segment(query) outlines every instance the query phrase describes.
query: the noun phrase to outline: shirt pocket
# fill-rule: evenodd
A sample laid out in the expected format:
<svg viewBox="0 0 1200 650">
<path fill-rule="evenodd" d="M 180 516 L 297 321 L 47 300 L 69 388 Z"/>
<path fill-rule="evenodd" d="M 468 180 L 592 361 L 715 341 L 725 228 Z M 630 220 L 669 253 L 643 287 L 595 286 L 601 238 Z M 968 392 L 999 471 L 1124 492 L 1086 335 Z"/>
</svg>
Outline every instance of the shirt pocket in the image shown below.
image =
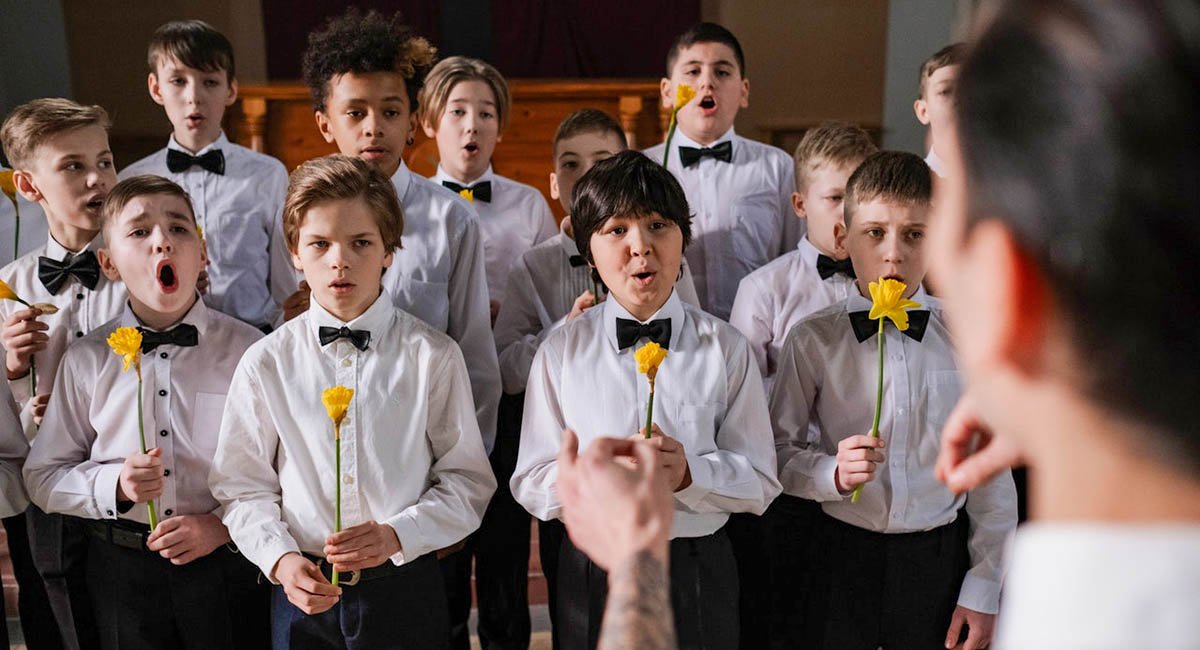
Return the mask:
<svg viewBox="0 0 1200 650">
<path fill-rule="evenodd" d="M 447 330 L 449 317 L 448 283 L 426 281 L 410 278 L 400 278 L 393 292 L 394 304 L 401 309 L 419 318 L 442 333 Z"/>
<path fill-rule="evenodd" d="M 925 415 L 928 430 L 923 432 L 919 448 L 919 460 L 922 466 L 932 467 L 936 459 L 940 448 L 941 434 L 951 412 L 957 404 L 962 394 L 962 389 L 960 373 L 955 370 L 926 371 L 923 386 L 924 402 L 921 406 Z"/>
<path fill-rule="evenodd" d="M 702 454 L 716 450 L 716 434 L 720 412 L 719 406 L 715 404 L 685 403 L 677 406 L 674 421 L 676 431 L 664 431 L 668 435 L 678 440 L 683 444 L 685 452 L 691 454 Z"/>
<path fill-rule="evenodd" d="M 227 395 L 222 393 L 211 393 L 197 392 L 195 400 L 195 407 L 193 411 L 192 426 L 190 433 L 190 440 L 196 445 L 203 448 L 207 451 L 215 452 Z"/>
<path fill-rule="evenodd" d="M 777 196 L 764 193 L 752 194 L 733 200 L 732 209 L 735 221 L 730 236 L 731 248 L 730 253 L 735 260 L 751 269 L 761 266 L 772 259 L 779 247 L 780 231 L 780 216 Z"/>
<path fill-rule="evenodd" d="M 263 209 L 246 201 L 242 201 L 226 208 L 213 216 L 209 223 L 215 222 L 217 232 L 205 233 L 207 250 L 213 259 L 214 265 L 209 267 L 210 274 L 214 266 L 220 266 L 236 268 L 250 268 L 261 264 L 265 270 L 269 240 L 268 228 L 264 225 L 267 221 L 263 214 Z"/>
</svg>

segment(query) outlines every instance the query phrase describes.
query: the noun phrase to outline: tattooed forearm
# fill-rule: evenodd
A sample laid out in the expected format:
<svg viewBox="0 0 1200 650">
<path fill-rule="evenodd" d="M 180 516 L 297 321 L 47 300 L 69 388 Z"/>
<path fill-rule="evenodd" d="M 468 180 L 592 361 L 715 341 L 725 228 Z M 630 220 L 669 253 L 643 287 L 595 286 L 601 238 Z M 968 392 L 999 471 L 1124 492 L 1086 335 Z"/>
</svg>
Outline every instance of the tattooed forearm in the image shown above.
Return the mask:
<svg viewBox="0 0 1200 650">
<path fill-rule="evenodd" d="M 609 575 L 608 597 L 597 650 L 622 650 L 632 648 L 643 650 L 675 650 L 677 646 L 670 596 L 667 565 L 648 551 L 641 551 L 613 568 Z"/>
</svg>

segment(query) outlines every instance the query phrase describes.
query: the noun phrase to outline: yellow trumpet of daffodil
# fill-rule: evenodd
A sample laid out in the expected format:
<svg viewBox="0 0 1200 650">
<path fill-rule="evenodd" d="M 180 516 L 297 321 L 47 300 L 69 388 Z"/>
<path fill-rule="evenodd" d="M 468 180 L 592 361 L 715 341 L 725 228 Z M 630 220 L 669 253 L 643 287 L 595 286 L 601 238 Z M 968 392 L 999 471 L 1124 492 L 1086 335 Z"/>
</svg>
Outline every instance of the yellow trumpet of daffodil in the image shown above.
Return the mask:
<svg viewBox="0 0 1200 650">
<path fill-rule="evenodd" d="M 141 354 L 142 334 L 137 328 L 125 326 L 118 328 L 111 333 L 107 339 L 107 343 L 116 355 L 121 356 L 123 367 L 122 372 L 127 372 L 131 366 L 134 367 L 137 377 L 137 405 L 139 437 L 141 453 L 147 453 L 147 448 L 144 427 L 142 374 L 140 364 Z M 154 501 L 150 499 L 147 503 L 149 525 L 152 532 L 157 526 L 157 513 Z"/>
<path fill-rule="evenodd" d="M 877 393 L 872 427 L 869 433 L 871 437 L 879 438 L 880 433 L 879 428 L 883 396 L 884 350 L 885 341 L 884 327 L 887 320 L 891 320 L 899 331 L 906 331 L 909 326 L 907 310 L 921 306 L 920 304 L 904 297 L 907 287 L 906 283 L 893 279 L 880 277 L 877 282 L 870 282 L 868 288 L 872 298 L 872 306 L 868 318 L 879 321 L 878 337 L 878 360 Z M 864 485 L 860 483 L 851 494 L 851 502 L 856 503 L 859 499 Z"/>
<path fill-rule="evenodd" d="M 646 375 L 649 382 L 649 394 L 644 432 L 644 438 L 650 438 L 652 423 L 653 404 L 655 389 L 655 381 L 658 369 L 667 356 L 668 351 L 659 344 L 652 341 L 642 346 L 634 354 L 638 367 L 638 372 Z"/>
<path fill-rule="evenodd" d="M 28 306 L 28 304 L 16 294 L 14 290 L 4 281 L 0 279 L 0 299 L 8 300 L 12 300 Z"/>
<path fill-rule="evenodd" d="M 199 237 L 203 242 L 204 239 L 204 231 L 202 227 L 198 224 L 196 226 L 196 231 Z"/>
<path fill-rule="evenodd" d="M 340 427 L 346 416 L 355 390 L 339 385 L 324 390 L 321 399 L 328 415 L 334 426 L 335 454 L 335 532 L 340 532 L 342 528 L 341 505 L 341 466 Z M 333 570 L 330 583 L 334 586 L 338 586 L 340 581 L 339 571 Z M 357 578 L 353 578 L 350 584 L 357 582 Z"/>
<path fill-rule="evenodd" d="M 462 188 L 458 193 L 461 197 L 473 203 L 474 199 L 473 192 L 470 188 Z"/>
<path fill-rule="evenodd" d="M 669 157 L 671 142 L 677 126 L 677 116 L 679 111 L 697 95 L 696 90 L 689 85 L 681 83 L 676 86 L 675 101 L 671 112 L 667 135 L 665 142 L 664 155 L 662 164 L 666 168 Z"/>
<path fill-rule="evenodd" d="M 14 260 L 19 256 L 20 222 L 19 207 L 17 197 L 17 189 L 15 184 L 14 173 L 12 170 L 0 170 L 0 189 L 9 199 L 13 203 L 15 221 L 13 258 Z"/>
</svg>

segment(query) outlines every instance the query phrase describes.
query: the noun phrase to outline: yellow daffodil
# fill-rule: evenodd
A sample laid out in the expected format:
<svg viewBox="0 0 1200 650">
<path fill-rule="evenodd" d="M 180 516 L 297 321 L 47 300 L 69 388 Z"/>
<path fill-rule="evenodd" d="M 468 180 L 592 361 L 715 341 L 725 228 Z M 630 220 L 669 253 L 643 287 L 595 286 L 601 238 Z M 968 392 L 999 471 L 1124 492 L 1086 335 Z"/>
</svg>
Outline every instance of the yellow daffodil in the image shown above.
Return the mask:
<svg viewBox="0 0 1200 650">
<path fill-rule="evenodd" d="M 199 237 L 203 242 L 204 239 L 204 231 L 202 227 L 198 224 L 196 226 L 196 231 Z"/>
<path fill-rule="evenodd" d="M 674 111 L 678 111 L 697 96 L 696 90 L 687 84 L 679 84 L 676 88 L 676 94 L 674 106 Z"/>
<path fill-rule="evenodd" d="M 474 201 L 473 191 L 469 188 L 464 188 L 457 193 L 463 198 L 470 202 Z"/>
<path fill-rule="evenodd" d="M 0 190 L 16 205 L 17 191 L 14 178 L 14 172 L 11 170 L 0 170 Z"/>
<path fill-rule="evenodd" d="M 0 279 L 0 299 L 9 300 L 13 300 L 28 306 L 28 304 L 16 294 L 14 290 L 4 281 Z"/>
<path fill-rule="evenodd" d="M 906 283 L 893 279 L 880 278 L 879 282 L 869 282 L 869 290 L 873 303 L 868 317 L 873 320 L 884 318 L 891 319 L 899 331 L 904 331 L 908 329 L 908 316 L 906 310 L 921 307 L 919 303 L 902 297 L 907 288 Z"/>
<path fill-rule="evenodd" d="M 635 352 L 635 359 L 638 365 L 638 372 L 647 375 L 650 380 L 653 381 L 658 368 L 668 354 L 667 350 L 655 342 L 648 342 Z"/>
<path fill-rule="evenodd" d="M 354 393 L 354 390 L 340 385 L 324 390 L 322 396 L 322 402 L 326 409 L 329 417 L 336 426 L 340 426 L 345 417 L 351 400 Z"/>
<path fill-rule="evenodd" d="M 123 372 L 128 371 L 131 365 L 135 367 L 140 377 L 140 359 L 142 335 L 135 327 L 119 327 L 107 339 L 108 344 L 115 354 L 122 357 L 123 365 Z"/>
</svg>

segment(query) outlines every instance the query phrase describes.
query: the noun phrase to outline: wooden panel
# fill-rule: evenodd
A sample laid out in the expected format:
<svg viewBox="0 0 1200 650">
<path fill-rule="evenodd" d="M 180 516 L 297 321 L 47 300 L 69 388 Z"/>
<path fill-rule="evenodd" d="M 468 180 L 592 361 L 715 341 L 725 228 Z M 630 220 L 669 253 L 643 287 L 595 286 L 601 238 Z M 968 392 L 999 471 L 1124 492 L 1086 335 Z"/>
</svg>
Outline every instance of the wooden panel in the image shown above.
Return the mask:
<svg viewBox="0 0 1200 650">
<path fill-rule="evenodd" d="M 658 107 L 659 83 L 654 80 L 513 80 L 510 85 L 514 100 L 511 119 L 493 158 L 493 165 L 497 173 L 531 185 L 542 191 L 557 217 L 563 217 L 561 207 L 550 198 L 548 178 L 553 169 L 552 154 L 553 135 L 560 121 L 575 109 L 591 107 L 606 111 L 621 123 L 634 148 L 647 148 L 662 139 L 664 118 Z M 230 138 L 243 145 L 279 158 L 291 170 L 308 159 L 336 152 L 336 147 L 324 141 L 317 129 L 308 89 L 299 82 L 241 86 L 238 103 L 227 113 L 226 128 Z M 419 129 L 414 135 L 414 144 L 406 149 L 405 161 L 416 172 L 427 177 L 435 172 L 438 158 L 436 143 L 427 139 Z"/>
</svg>

